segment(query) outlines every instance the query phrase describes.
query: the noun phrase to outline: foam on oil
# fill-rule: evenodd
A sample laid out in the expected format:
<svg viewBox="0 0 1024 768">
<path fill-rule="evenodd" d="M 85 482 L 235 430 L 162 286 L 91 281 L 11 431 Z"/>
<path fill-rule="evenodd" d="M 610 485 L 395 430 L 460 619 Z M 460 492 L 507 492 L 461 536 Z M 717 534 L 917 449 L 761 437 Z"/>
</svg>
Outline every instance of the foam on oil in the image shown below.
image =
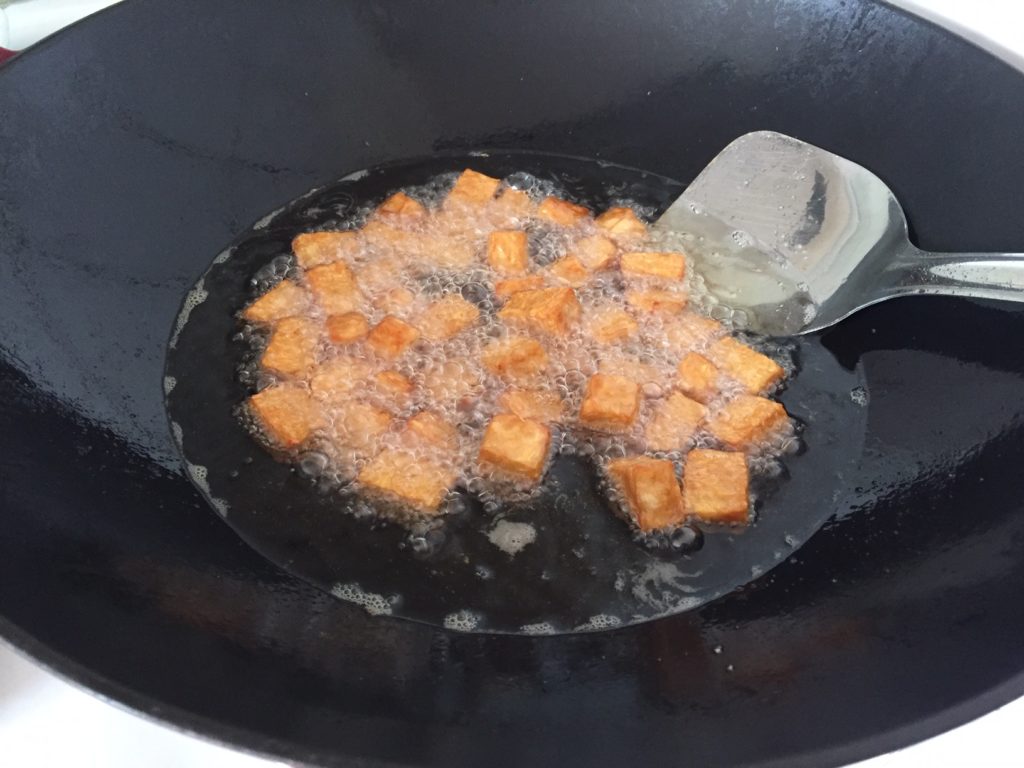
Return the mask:
<svg viewBox="0 0 1024 768">
<path fill-rule="evenodd" d="M 562 284 L 547 268 L 572 252 L 582 238 L 604 233 L 590 219 L 576 227 L 556 227 L 494 203 L 467 211 L 442 204 L 457 174 L 442 174 L 426 184 L 400 190 L 425 205 L 432 215 L 390 219 L 387 226 L 410 237 L 401 248 L 386 238 L 364 238 L 361 248 L 343 257 L 356 276 L 364 299 L 360 308 L 371 328 L 389 315 L 413 324 L 439 298 L 457 295 L 476 305 L 480 314 L 476 325 L 445 341 L 417 340 L 408 353 L 393 361 L 377 358 L 361 344 L 335 345 L 319 338 L 317 356 L 321 361 L 344 358 L 364 373 L 366 382 L 335 403 L 321 400 L 325 426 L 320 435 L 288 457 L 302 474 L 323 487 L 349 486 L 371 459 L 384 449 L 400 449 L 414 457 L 443 462 L 456 471 L 455 485 L 477 495 L 492 514 L 535 495 L 541 486 L 477 463 L 477 456 L 485 428 L 501 409 L 498 397 L 509 387 L 555 393 L 561 401 L 564 417 L 554 424 L 548 460 L 556 454 L 585 456 L 601 469 L 612 459 L 644 452 L 672 460 L 680 477 L 688 449 L 714 446 L 710 435 L 702 429 L 677 451 L 647 452 L 644 433 L 658 403 L 671 391 L 679 359 L 688 351 L 704 352 L 717 336 L 686 331 L 671 315 L 644 314 L 635 335 L 616 344 L 599 343 L 585 321 L 563 336 L 544 336 L 548 362 L 541 372 L 512 381 L 492 373 L 482 362 L 486 349 L 528 334 L 499 320 L 495 284 L 506 277 L 488 268 L 484 255 L 488 233 L 498 229 L 523 229 L 528 233 L 530 260 L 551 286 Z M 629 292 L 653 289 L 678 293 L 692 312 L 720 321 L 723 333 L 742 333 L 746 318 L 713 296 L 691 260 L 681 285 L 667 288 L 656 280 L 622 276 L 618 271 L 596 272 L 575 290 L 585 319 L 601 312 L 633 313 Z M 641 383 L 642 401 L 640 416 L 629 430 L 615 434 L 585 429 L 575 422 L 588 379 L 598 372 L 624 375 Z M 443 451 L 428 445 L 410 445 L 401 432 L 408 418 L 427 409 L 457 427 L 455 444 Z M 751 472 L 771 477 L 780 473 L 779 456 L 799 449 L 797 432 L 788 427 L 748 453 Z M 262 328 L 246 325 L 237 336 L 251 348 L 238 377 L 251 388 L 260 389 L 283 379 L 258 365 L 268 336 Z M 290 253 L 278 254 L 252 276 L 253 295 L 260 295 L 285 279 L 303 284 L 303 273 Z M 528 524 L 498 521 L 486 536 L 512 556 L 535 540 L 538 531 Z M 389 425 L 368 438 L 345 420 L 351 398 L 389 413 Z M 651 233 L 630 250 L 698 252 L 700 239 L 691 233 Z M 388 516 L 415 526 L 423 521 L 423 512 L 370 495 L 356 507 L 356 514 Z M 635 531 L 636 540 L 648 546 L 689 550 L 701 532 L 686 528 L 645 534 Z M 525 191 L 534 202 L 561 192 L 555 184 L 521 173 L 506 178 L 506 185 Z M 745 336 L 744 340 L 777 361 L 790 377 L 795 372 L 791 350 L 783 344 Z M 372 206 L 345 206 L 336 211 L 340 229 L 357 229 L 375 219 Z M 631 574 L 634 594 L 658 607 L 656 582 L 674 574 Z M 409 382 L 412 390 L 400 396 L 374 382 L 375 374 L 394 372 Z M 735 394 L 736 385 L 727 384 L 707 406 L 712 413 Z M 205 299 L 201 282 L 187 301 L 175 337 L 195 304 Z M 626 520 L 631 519 L 615 489 L 607 482 L 603 486 Z M 265 438 L 244 407 L 239 414 L 258 438 Z M 460 508 L 457 496 L 451 495 L 438 511 L 442 514 Z M 322 325 L 324 314 L 311 301 L 308 317 Z M 620 198 L 617 202 L 648 218 L 653 213 Z M 347 585 L 344 598 L 361 604 L 365 601 Z M 451 621 L 463 630 L 470 621 L 460 614 Z M 445 254 L 433 252 L 431 243 L 444 243 Z M 413 532 L 409 542 L 428 540 Z"/>
</svg>

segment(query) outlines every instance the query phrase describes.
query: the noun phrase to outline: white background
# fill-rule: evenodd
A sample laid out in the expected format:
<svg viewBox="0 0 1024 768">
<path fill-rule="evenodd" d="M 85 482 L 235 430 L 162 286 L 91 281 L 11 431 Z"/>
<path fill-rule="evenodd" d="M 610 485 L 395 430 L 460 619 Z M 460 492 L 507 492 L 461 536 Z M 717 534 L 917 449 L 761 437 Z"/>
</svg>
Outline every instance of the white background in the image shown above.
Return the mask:
<svg viewBox="0 0 1024 768">
<path fill-rule="evenodd" d="M 0 764 L 22 768 L 138 768 L 264 768 L 281 765 L 216 746 L 126 712 L 68 684 L 0 644 Z M 962 768 L 1024 767 L 1024 741 L 1018 737 L 1018 729 L 1024 730 L 1024 698 L 967 725 L 907 749 L 858 764 L 857 768 Z M 1024 69 L 1024 0 L 902 0 L 896 3 L 949 26 Z M 0 46 L 21 49 L 61 26 L 112 3 L 107 0 L 26 0 L 9 4 L 0 0 Z"/>
</svg>

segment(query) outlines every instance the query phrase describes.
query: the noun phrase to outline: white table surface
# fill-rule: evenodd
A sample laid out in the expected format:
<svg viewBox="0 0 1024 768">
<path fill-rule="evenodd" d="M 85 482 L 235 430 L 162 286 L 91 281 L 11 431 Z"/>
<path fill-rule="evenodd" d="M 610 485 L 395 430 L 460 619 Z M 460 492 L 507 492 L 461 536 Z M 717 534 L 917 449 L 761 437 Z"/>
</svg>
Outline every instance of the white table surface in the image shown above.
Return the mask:
<svg viewBox="0 0 1024 768">
<path fill-rule="evenodd" d="M 8 648 L 0 644 L 0 765 L 21 768 L 139 768 L 267 768 L 284 765 L 227 749 L 181 733 L 121 709 L 67 683 Z M 906 749 L 857 764 L 857 768 L 1019 768 L 1024 765 L 1024 739 L 1019 738 L 1017 729 L 1024 729 L 1024 698 L 962 727 Z M 1024 0 L 901 0 L 896 3 L 954 29 L 1024 69 Z M 0 1 L 0 46 L 18 49 L 30 45 L 44 35 L 87 14 L 111 4 L 111 0 L 24 0 L 12 3 Z"/>
</svg>

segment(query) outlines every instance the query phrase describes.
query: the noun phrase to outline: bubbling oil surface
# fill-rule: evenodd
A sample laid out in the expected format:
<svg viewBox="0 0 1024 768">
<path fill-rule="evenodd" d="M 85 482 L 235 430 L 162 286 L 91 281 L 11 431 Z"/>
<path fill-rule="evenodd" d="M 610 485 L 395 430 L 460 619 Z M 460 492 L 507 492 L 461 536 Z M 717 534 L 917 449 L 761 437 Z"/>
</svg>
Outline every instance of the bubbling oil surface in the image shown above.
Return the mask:
<svg viewBox="0 0 1024 768">
<path fill-rule="evenodd" d="M 536 495 L 543 485 L 477 460 L 486 427 L 503 408 L 499 397 L 513 389 L 555 394 L 564 415 L 552 423 L 548 463 L 556 454 L 586 456 L 601 471 L 613 459 L 645 454 L 672 460 L 679 475 L 689 448 L 720 447 L 703 427 L 674 451 L 649 450 L 644 434 L 660 402 L 673 391 L 678 361 L 688 352 L 704 353 L 715 338 L 739 332 L 744 317 L 719 302 L 707 289 L 691 258 L 700 245 L 694 233 L 652 231 L 617 244 L 617 251 L 670 252 L 688 255 L 688 267 L 681 282 L 624 274 L 617 269 L 595 270 L 573 284 L 584 318 L 563 334 L 538 334 L 501 320 L 497 285 L 512 276 L 489 267 L 485 255 L 488 235 L 496 231 L 526 231 L 531 274 L 544 276 L 544 288 L 570 284 L 550 271 L 551 266 L 581 250 L 595 238 L 613 242 L 592 217 L 567 227 L 536 218 L 536 203 L 548 197 L 563 197 L 564 189 L 526 173 L 515 173 L 506 187 L 526 193 L 533 204 L 525 211 L 511 210 L 498 198 L 486 204 L 445 201 L 458 174 L 447 172 L 425 183 L 394 190 L 420 202 L 429 212 L 422 216 L 380 215 L 371 204 L 359 207 L 342 221 L 340 229 L 368 232 L 367 224 L 385 222 L 389 237 L 364 236 L 359 246 L 339 257 L 354 273 L 362 294 L 359 309 L 371 329 L 389 316 L 415 326 L 429 317 L 433 303 L 450 296 L 465 299 L 478 307 L 479 319 L 452 337 L 440 340 L 419 339 L 395 361 L 376 355 L 365 343 L 333 344 L 324 336 L 325 312 L 315 300 L 306 309 L 321 364 L 339 359 L 362 376 L 364 385 L 353 383 L 351 397 L 390 414 L 387 429 L 366 439 L 349 426 L 349 397 L 318 400 L 323 420 L 320 436 L 284 457 L 320 483 L 341 487 L 358 480 L 361 470 L 383 451 L 400 451 L 416 460 L 439 461 L 456 469 L 454 485 L 478 496 L 490 514 Z M 590 430 L 576 421 L 589 378 L 598 373 L 618 374 L 642 384 L 640 417 L 624 432 Z M 527 338 L 541 341 L 547 360 L 539 372 L 511 377 L 498 375 L 483 363 L 490 349 Z M 687 304 L 687 312 L 718 321 L 722 331 L 712 334 L 680 333 L 677 313 L 637 311 L 628 300 L 629 293 L 647 290 L 669 293 Z M 293 379 L 259 366 L 267 336 L 264 328 L 249 324 L 240 333 L 253 350 L 239 372 L 242 381 L 259 389 Z M 409 441 L 403 429 L 409 418 L 426 410 L 456 428 L 456 444 L 439 451 L 436 446 Z M 762 475 L 778 474 L 777 456 L 799 449 L 792 427 L 774 431 L 769 439 L 749 448 L 751 470 Z M 286 279 L 302 285 L 305 277 L 293 254 L 279 254 L 258 269 L 250 281 L 257 297 Z M 422 527 L 424 511 L 371 492 L 357 509 L 364 515 L 374 513 Z M 637 331 L 613 343 L 601 342 L 590 333 L 589 319 L 614 314 L 636 318 Z M 700 539 L 695 535 L 636 531 L 635 539 L 650 546 L 688 548 Z M 795 369 L 785 346 L 748 337 L 744 339 L 781 363 L 788 377 Z M 738 383 L 724 379 L 716 396 L 704 404 L 711 415 L 742 390 Z M 376 377 L 393 373 L 411 384 L 411 392 L 399 396 L 376 384 Z M 610 482 L 603 485 L 625 521 L 633 521 L 627 504 Z M 259 422 L 241 411 L 256 438 L 276 449 Z M 615 203 L 647 218 L 652 213 L 633 201 L 621 199 Z M 440 517 L 458 507 L 454 496 L 436 510 Z"/>
<path fill-rule="evenodd" d="M 205 468 L 201 491 L 239 534 L 269 559 L 370 613 L 410 618 L 457 631 L 556 634 L 625 626 L 696 607 L 770 570 L 812 534 L 841 501 L 844 473 L 859 454 L 867 408 L 849 394 L 864 378 L 842 368 L 815 339 L 752 339 L 743 333 L 743 317 L 714 299 L 700 278 L 701 238 L 696 232 L 654 236 L 630 249 L 679 250 L 690 256 L 683 291 L 690 312 L 712 318 L 784 367 L 787 385 L 774 395 L 784 402 L 795 427 L 750 450 L 752 524 L 741 528 L 711 528 L 689 524 L 653 533 L 640 533 L 601 470 L 610 459 L 643 453 L 672 460 L 679 476 L 688 448 L 714 444 L 702 431 L 676 452 L 645 451 L 644 432 L 654 408 L 669 394 L 683 346 L 663 337 L 668 325 L 658 315 L 641 315 L 637 336 L 615 346 L 595 344 L 585 318 L 598 307 L 629 307 L 623 275 L 611 270 L 576 288 L 585 319 L 565 337 L 543 337 L 550 364 L 535 381 L 515 385 L 561 396 L 565 415 L 553 425 L 548 465 L 541 483 L 518 482 L 476 462 L 481 437 L 511 382 L 491 374 L 479 361 L 486 346 L 528 331 L 506 327 L 496 316 L 495 276 L 480 252 L 490 227 L 527 230 L 534 272 L 544 272 L 596 228 L 591 218 L 569 233 L 529 217 L 491 211 L 474 226 L 458 228 L 473 257 L 469 263 L 447 269 L 376 243 L 345 256 L 360 283 L 370 327 L 389 313 L 413 323 L 442 295 L 460 295 L 480 309 L 479 323 L 447 341 L 418 340 L 402 358 L 384 361 L 357 345 L 335 346 L 321 340 L 315 355 L 322 361 L 343 355 L 375 372 L 394 370 L 412 381 L 412 392 L 403 401 L 367 382 L 351 395 L 389 412 L 388 429 L 360 447 L 345 444 L 339 410 L 313 439 L 290 451 L 261 449 L 262 429 L 239 402 L 275 383 L 309 386 L 260 367 L 267 329 L 238 323 L 235 312 L 284 279 L 303 285 L 305 278 L 289 248 L 299 232 L 358 228 L 374 220 L 374 204 L 399 189 L 438 211 L 458 168 L 475 166 L 538 199 L 548 195 L 563 196 L 597 211 L 626 204 L 647 221 L 681 192 L 682 186 L 649 174 L 585 160 L 513 153 L 460 159 L 431 158 L 372 169 L 313 192 L 267 217 L 218 257 L 184 306 L 169 353 L 165 389 L 174 435 L 189 465 Z M 435 516 L 368 494 L 355 479 L 371 454 L 392 445 L 429 456 L 432 449 L 402 442 L 407 418 L 427 408 L 457 427 L 457 479 Z M 584 429 L 575 421 L 586 380 L 594 371 L 633 373 L 644 371 L 639 422 L 626 433 L 606 434 Z M 412 234 L 451 237 L 450 221 L 407 221 L 394 225 Z M 812 424 L 810 451 L 800 443 L 802 424 Z M 727 385 L 709 405 L 712 410 L 734 393 Z M 686 349 L 706 350 L 707 339 L 692 339 Z M 313 304 L 308 317 L 319 324 L 325 320 Z"/>
</svg>

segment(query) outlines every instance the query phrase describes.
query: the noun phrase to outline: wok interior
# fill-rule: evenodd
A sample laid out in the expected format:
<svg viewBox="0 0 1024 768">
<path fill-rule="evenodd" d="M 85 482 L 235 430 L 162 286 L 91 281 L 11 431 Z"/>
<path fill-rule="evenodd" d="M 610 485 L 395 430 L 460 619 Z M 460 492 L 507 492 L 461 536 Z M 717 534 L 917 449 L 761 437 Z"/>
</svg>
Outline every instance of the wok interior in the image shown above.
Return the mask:
<svg viewBox="0 0 1024 768">
<path fill-rule="evenodd" d="M 116 700 L 189 729 L 294 762 L 322 764 L 539 765 L 565 754 L 591 765 L 622 765 L 642 754 L 647 766 L 817 766 L 855 761 L 958 725 L 1024 693 L 1024 564 L 1022 363 L 1015 340 L 1024 336 L 1024 312 L 992 303 L 934 298 L 906 299 L 868 308 L 821 338 L 845 367 L 860 366 L 871 394 L 864 454 L 848 482 L 855 492 L 840 516 L 766 577 L 693 611 L 616 632 L 543 638 L 455 634 L 424 624 L 376 619 L 272 565 L 218 519 L 185 475 L 167 427 L 162 382 L 167 334 L 186 292 L 221 247 L 266 211 L 346 172 L 396 158 L 489 146 L 590 154 L 690 180 L 731 137 L 766 127 L 803 138 L 877 170 L 905 205 L 917 245 L 931 250 L 1008 251 L 1020 248 L 1019 186 L 1024 86 L 1020 73 L 949 33 L 879 2 L 768 2 L 742 5 L 696 0 L 648 6 L 644 14 L 612 4 L 435 4 L 402 8 L 313 0 L 301 6 L 247 0 L 197 7 L 143 0 L 119 5 L 10 62 L 0 75 L 1 199 L 0 300 L 0 634 L 67 675 Z"/>
</svg>

